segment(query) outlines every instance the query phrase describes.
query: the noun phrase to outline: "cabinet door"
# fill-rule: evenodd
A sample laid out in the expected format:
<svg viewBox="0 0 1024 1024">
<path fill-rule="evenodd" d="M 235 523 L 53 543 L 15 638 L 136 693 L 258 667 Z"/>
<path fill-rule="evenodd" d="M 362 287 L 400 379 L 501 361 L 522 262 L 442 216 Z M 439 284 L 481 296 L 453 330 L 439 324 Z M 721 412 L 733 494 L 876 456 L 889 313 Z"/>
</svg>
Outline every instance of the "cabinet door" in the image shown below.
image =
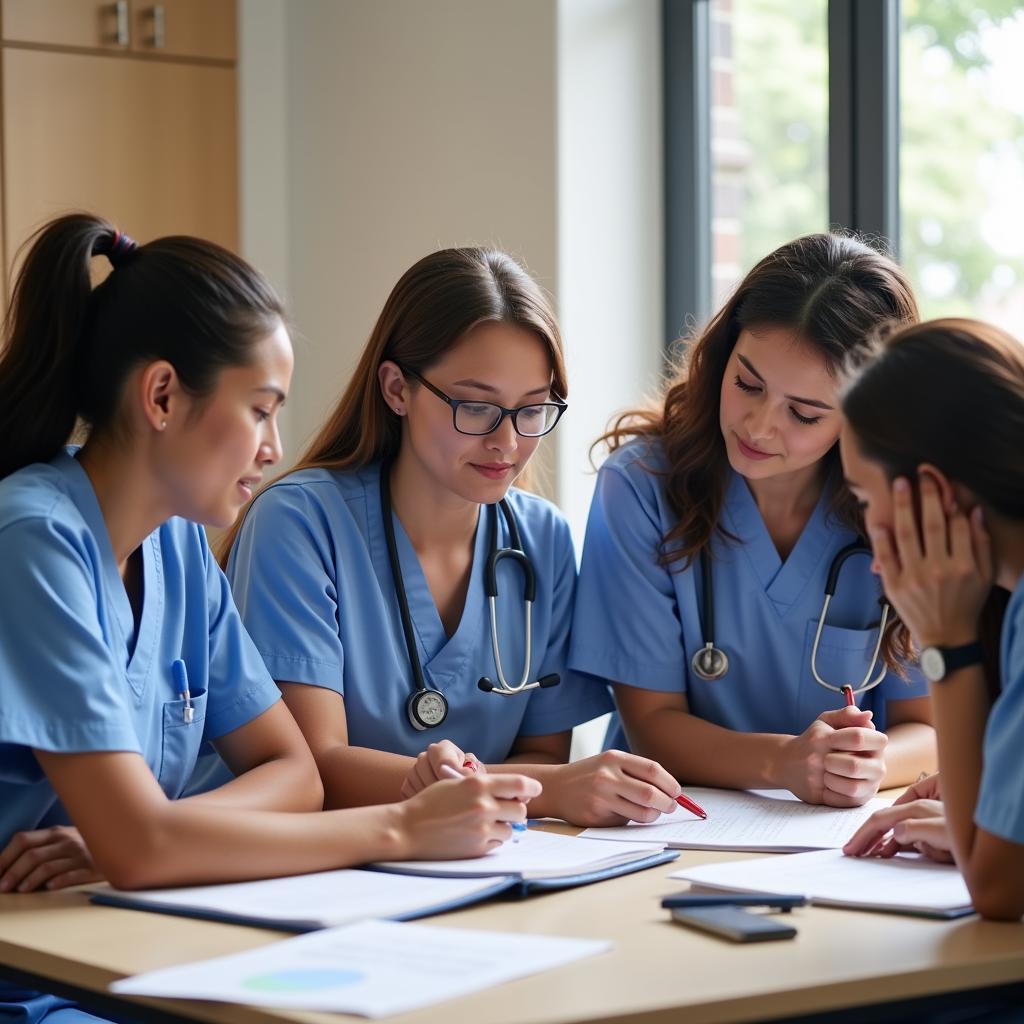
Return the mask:
<svg viewBox="0 0 1024 1024">
<path fill-rule="evenodd" d="M 43 221 L 68 210 L 83 209 L 104 216 L 141 242 L 166 234 L 195 234 L 237 250 L 237 167 L 235 71 L 231 68 L 102 56 L 13 49 L 3 55 L 4 126 L 5 262 L 9 273 L 18 247 Z"/>
<path fill-rule="evenodd" d="M 155 2 L 148 0 L 133 0 L 132 49 L 138 52 L 185 57 L 236 60 L 236 11 L 235 0 L 162 0 Z"/>
<path fill-rule="evenodd" d="M 131 25 L 131 12 L 129 0 L 51 0 L 2 0 L 2 34 L 5 41 L 80 47 L 126 49 L 129 44 Z"/>
</svg>

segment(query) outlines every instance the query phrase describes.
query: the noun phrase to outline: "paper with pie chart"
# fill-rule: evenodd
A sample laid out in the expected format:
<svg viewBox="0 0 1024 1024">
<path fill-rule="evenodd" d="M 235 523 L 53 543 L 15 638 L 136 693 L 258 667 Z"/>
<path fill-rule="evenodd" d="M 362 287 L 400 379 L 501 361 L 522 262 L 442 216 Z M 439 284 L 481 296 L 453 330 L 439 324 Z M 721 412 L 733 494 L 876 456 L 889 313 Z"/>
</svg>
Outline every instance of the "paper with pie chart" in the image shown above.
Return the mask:
<svg viewBox="0 0 1024 1024">
<path fill-rule="evenodd" d="M 610 941 L 502 933 L 373 920 L 303 935 L 241 953 L 149 972 L 111 984 L 111 991 L 124 994 L 248 1003 L 272 1007 L 352 1013 L 370 1017 L 380 1017 L 407 1011 L 560 966 L 611 949 Z"/>
</svg>

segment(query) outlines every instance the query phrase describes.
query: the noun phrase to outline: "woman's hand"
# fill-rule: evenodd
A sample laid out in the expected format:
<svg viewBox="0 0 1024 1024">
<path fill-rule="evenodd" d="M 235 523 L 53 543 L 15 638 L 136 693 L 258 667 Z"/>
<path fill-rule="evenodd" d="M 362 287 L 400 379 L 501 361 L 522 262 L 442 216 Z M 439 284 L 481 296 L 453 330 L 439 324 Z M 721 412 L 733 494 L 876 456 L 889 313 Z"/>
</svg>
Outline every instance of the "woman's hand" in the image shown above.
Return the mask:
<svg viewBox="0 0 1024 1024">
<path fill-rule="evenodd" d="M 90 853 L 77 829 L 69 826 L 54 826 L 49 828 L 16 833 L 0 854 L 0 892 L 28 892 L 40 889 L 55 890 L 71 886 L 103 880 L 94 864 Z"/>
<path fill-rule="evenodd" d="M 920 473 L 921 528 L 916 523 L 910 482 L 901 477 L 893 483 L 893 530 L 875 527 L 869 530 L 876 562 L 886 594 L 919 645 L 960 645 L 976 640 L 980 613 L 992 586 L 994 571 L 990 540 L 979 507 L 969 517 L 956 507 L 944 511 L 937 484 L 928 473 Z"/>
<path fill-rule="evenodd" d="M 600 754 L 564 765 L 559 765 L 547 782 L 548 796 L 556 810 L 553 814 L 575 825 L 596 827 L 621 825 L 631 820 L 648 823 L 656 820 L 661 814 L 674 811 L 677 806 L 675 798 L 682 792 L 678 782 L 655 761 L 618 750 L 608 750 Z"/>
<path fill-rule="evenodd" d="M 477 760 L 474 754 L 464 752 L 448 739 L 431 744 L 417 758 L 402 784 L 400 794 L 404 800 L 410 797 L 436 782 L 449 777 L 444 769 L 449 768 L 462 776 L 486 772 L 485 766 Z"/>
<path fill-rule="evenodd" d="M 778 773 L 783 785 L 805 802 L 840 807 L 860 806 L 877 794 L 886 769 L 884 753 L 889 738 L 874 728 L 871 712 L 854 707 L 845 707 L 822 713 L 802 734 L 789 740 L 784 749 L 783 763 Z"/>
<path fill-rule="evenodd" d="M 936 772 L 930 775 L 925 775 L 912 785 L 907 787 L 894 802 L 893 806 L 900 805 L 921 799 L 941 801 L 940 773 Z"/>
<path fill-rule="evenodd" d="M 843 848 L 847 856 L 860 856 L 891 857 L 902 851 L 916 851 L 940 863 L 953 863 L 951 842 L 941 798 L 939 775 L 934 774 L 912 785 L 889 807 L 876 812 L 857 830 Z"/>
<path fill-rule="evenodd" d="M 526 823 L 528 801 L 542 793 L 541 784 L 534 779 L 514 774 L 479 774 L 466 778 L 444 780 L 429 786 L 409 799 L 394 805 L 399 815 L 400 844 L 405 859 L 454 859 L 480 856 L 506 841 L 512 834 L 511 822 Z"/>
</svg>

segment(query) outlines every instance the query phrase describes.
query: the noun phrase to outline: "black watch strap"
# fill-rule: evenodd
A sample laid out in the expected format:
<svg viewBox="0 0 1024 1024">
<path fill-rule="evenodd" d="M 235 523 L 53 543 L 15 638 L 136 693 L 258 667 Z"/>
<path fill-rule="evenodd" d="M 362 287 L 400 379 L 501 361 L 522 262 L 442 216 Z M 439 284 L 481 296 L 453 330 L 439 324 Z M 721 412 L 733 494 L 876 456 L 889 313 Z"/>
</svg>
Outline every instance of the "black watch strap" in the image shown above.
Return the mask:
<svg viewBox="0 0 1024 1024">
<path fill-rule="evenodd" d="M 929 646 L 921 650 L 920 662 L 923 673 L 932 682 L 942 681 L 953 672 L 983 662 L 984 650 L 982 644 L 977 641 L 951 647 Z"/>
<path fill-rule="evenodd" d="M 982 662 L 984 653 L 982 644 L 978 641 L 952 647 L 946 647 L 940 648 L 945 662 L 946 674 Z"/>
</svg>

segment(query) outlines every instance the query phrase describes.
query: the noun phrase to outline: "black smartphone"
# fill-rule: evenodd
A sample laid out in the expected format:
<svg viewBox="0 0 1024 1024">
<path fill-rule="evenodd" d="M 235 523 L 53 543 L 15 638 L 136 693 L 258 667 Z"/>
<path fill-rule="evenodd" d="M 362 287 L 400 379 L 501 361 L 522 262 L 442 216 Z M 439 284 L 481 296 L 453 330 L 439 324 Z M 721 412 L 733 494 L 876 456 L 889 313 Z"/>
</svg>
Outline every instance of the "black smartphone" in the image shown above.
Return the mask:
<svg viewBox="0 0 1024 1024">
<path fill-rule="evenodd" d="M 672 910 L 672 918 L 681 924 L 710 933 L 733 942 L 740 943 L 791 939 L 797 934 L 796 929 L 768 914 L 755 914 L 734 905 L 709 907 L 677 908 Z"/>
<path fill-rule="evenodd" d="M 738 906 L 767 906 L 787 913 L 792 907 L 803 906 L 808 902 L 806 896 L 797 894 L 702 892 L 688 890 L 662 898 L 661 907 L 669 909 L 679 908 L 684 909 L 727 905 Z"/>
</svg>

